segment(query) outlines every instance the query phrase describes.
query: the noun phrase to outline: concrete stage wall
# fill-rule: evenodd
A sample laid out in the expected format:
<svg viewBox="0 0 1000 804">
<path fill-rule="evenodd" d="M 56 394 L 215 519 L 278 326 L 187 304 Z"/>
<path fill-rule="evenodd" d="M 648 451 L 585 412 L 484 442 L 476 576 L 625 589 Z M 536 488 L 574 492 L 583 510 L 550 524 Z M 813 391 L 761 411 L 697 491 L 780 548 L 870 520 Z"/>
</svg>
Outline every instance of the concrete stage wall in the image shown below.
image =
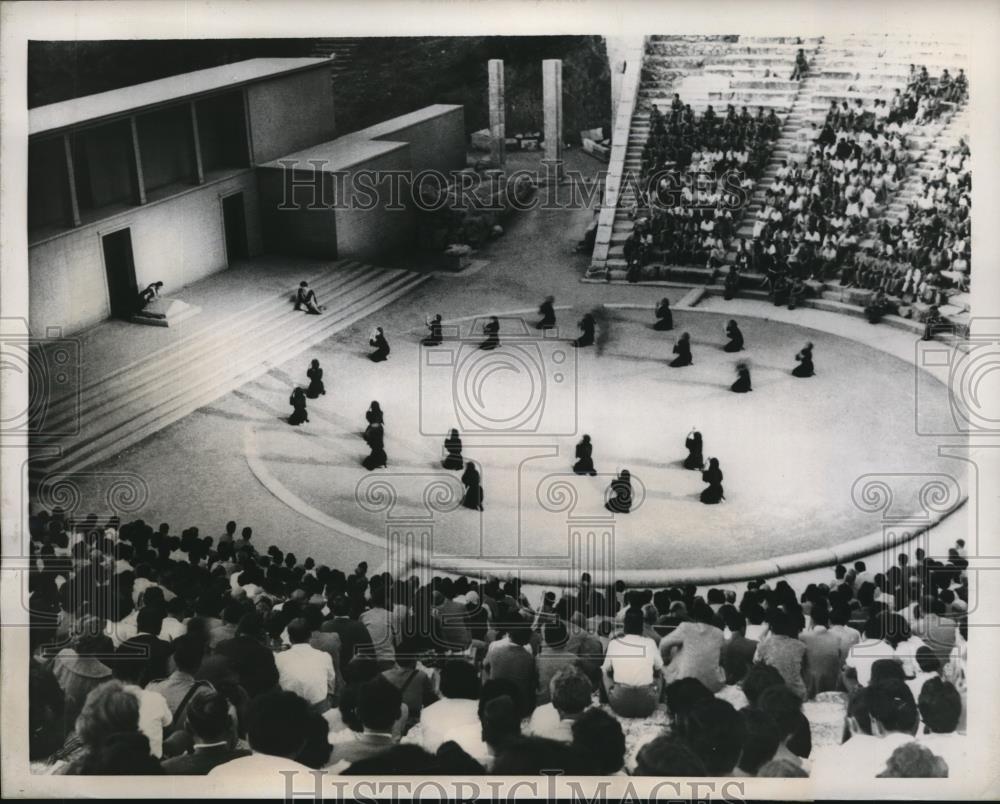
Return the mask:
<svg viewBox="0 0 1000 804">
<path fill-rule="evenodd" d="M 247 87 L 247 104 L 253 160 L 256 164 L 267 162 L 280 156 L 333 138 L 336 134 L 331 67 L 327 65 L 318 69 L 313 69 L 252 84 Z"/>
<path fill-rule="evenodd" d="M 299 256 L 374 260 L 412 244 L 415 233 L 415 217 L 407 178 L 398 179 L 397 193 L 389 193 L 394 179 L 385 176 L 379 185 L 365 177 L 363 187 L 359 187 L 359 176 L 376 171 L 401 171 L 409 177 L 427 169 L 448 174 L 465 166 L 464 108 L 456 105 L 434 105 L 319 145 L 295 152 L 258 166 L 265 249 L 269 252 Z"/>
<path fill-rule="evenodd" d="M 30 330 L 33 336 L 44 337 L 48 327 L 61 327 L 64 334 L 71 334 L 106 319 L 110 314 L 101 237 L 122 228 L 130 227 L 137 283 L 140 289 L 154 281 L 164 281 L 166 293 L 227 268 L 221 197 L 243 191 L 249 250 L 252 256 L 261 252 L 257 183 L 253 171 L 245 170 L 222 180 L 201 186 L 143 207 L 137 207 L 45 240 L 29 248 L 30 302 Z"/>
</svg>

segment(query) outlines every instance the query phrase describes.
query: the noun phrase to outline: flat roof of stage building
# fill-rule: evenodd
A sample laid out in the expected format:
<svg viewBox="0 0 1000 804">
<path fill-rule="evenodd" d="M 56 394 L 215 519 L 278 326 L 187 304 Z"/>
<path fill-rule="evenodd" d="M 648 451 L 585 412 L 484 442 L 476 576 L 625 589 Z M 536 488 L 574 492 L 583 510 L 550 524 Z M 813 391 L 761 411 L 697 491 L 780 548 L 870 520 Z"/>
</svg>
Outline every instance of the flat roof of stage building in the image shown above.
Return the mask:
<svg viewBox="0 0 1000 804">
<path fill-rule="evenodd" d="M 258 166 L 265 168 L 286 168 L 288 162 L 295 162 L 294 169 L 303 171 L 318 170 L 322 172 L 342 171 L 373 158 L 403 147 L 408 144 L 405 138 L 394 140 L 394 136 L 413 126 L 456 111 L 464 111 L 464 106 L 453 104 L 434 104 L 416 111 L 402 115 L 343 136 L 281 157 Z"/>
<path fill-rule="evenodd" d="M 233 88 L 262 80 L 318 67 L 332 62 L 331 58 L 302 57 L 298 58 L 256 58 L 190 72 L 33 108 L 29 110 L 29 136 L 94 122 L 209 93 L 223 89 Z"/>
</svg>

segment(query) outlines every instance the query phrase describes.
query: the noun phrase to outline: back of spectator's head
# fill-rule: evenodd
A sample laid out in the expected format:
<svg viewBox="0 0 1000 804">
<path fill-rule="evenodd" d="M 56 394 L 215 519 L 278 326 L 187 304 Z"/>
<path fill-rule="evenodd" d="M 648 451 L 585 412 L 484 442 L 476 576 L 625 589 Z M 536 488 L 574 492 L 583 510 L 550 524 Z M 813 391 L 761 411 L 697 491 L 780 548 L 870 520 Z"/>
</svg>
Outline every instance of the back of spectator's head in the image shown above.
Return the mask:
<svg viewBox="0 0 1000 804">
<path fill-rule="evenodd" d="M 592 708 L 582 713 L 572 724 L 573 747 L 585 757 L 592 773 L 599 775 L 610 775 L 621 770 L 625 761 L 626 743 L 621 724 L 616 718 L 599 708 Z"/>
<path fill-rule="evenodd" d="M 250 746 L 255 752 L 292 759 L 296 758 L 306 744 L 303 729 L 311 711 L 308 703 L 301 697 L 293 692 L 277 690 L 265 693 L 251 700 L 246 715 L 247 735 Z"/>
<path fill-rule="evenodd" d="M 916 662 L 919 668 L 923 672 L 940 672 L 941 668 L 941 661 L 931 648 L 924 646 L 919 646 L 915 655 Z"/>
<path fill-rule="evenodd" d="M 915 741 L 897 747 L 890 756 L 884 769 L 881 773 L 877 774 L 877 778 L 947 778 L 949 774 L 949 767 L 943 758 L 935 754 L 928 748 Z"/>
<path fill-rule="evenodd" d="M 865 698 L 869 715 L 873 722 L 872 730 L 875 731 L 874 722 L 878 723 L 884 731 L 914 734 L 919 721 L 917 707 L 911 691 L 905 682 L 897 679 L 888 679 L 869 684 L 865 689 Z"/>
<path fill-rule="evenodd" d="M 553 705 L 561 715 L 575 715 L 584 711 L 591 703 L 593 688 L 589 679 L 585 673 L 574 665 L 570 665 L 558 671 L 552 678 L 549 685 L 551 701 Z"/>
<path fill-rule="evenodd" d="M 794 692 L 784 685 L 774 685 L 763 690 L 757 699 L 756 707 L 771 718 L 777 728 L 779 740 L 784 741 L 793 733 L 798 724 L 802 706 L 802 701 Z"/>
<path fill-rule="evenodd" d="M 692 677 L 686 677 L 670 683 L 666 686 L 664 691 L 667 708 L 672 718 L 676 720 L 688 714 L 693 707 L 714 697 L 705 685 L 699 680 Z"/>
<path fill-rule="evenodd" d="M 209 743 L 222 741 L 234 734 L 234 724 L 230 713 L 229 702 L 222 694 L 216 691 L 196 693 L 187 705 L 186 710 L 187 722 L 193 732 L 197 742 Z"/>
<path fill-rule="evenodd" d="M 222 611 L 222 618 L 225 623 L 236 625 L 240 620 L 246 610 L 243 603 L 233 600 L 226 604 Z"/>
<path fill-rule="evenodd" d="M 760 767 L 772 759 L 779 746 L 781 741 L 778 727 L 771 716 L 762 710 L 748 707 L 739 712 L 742 723 L 743 744 L 738 766 L 745 773 L 755 775 Z"/>
<path fill-rule="evenodd" d="M 901 681 L 905 680 L 905 673 L 902 664 L 895 659 L 886 658 L 882 659 L 878 659 L 872 664 L 869 684 L 876 683 L 883 680 L 897 680 Z"/>
<path fill-rule="evenodd" d="M 99 745 L 93 747 L 86 755 L 80 770 L 81 775 L 160 775 L 164 772 L 158 760 L 151 755 L 149 739 L 141 732 L 136 731 L 109 734 Z"/>
<path fill-rule="evenodd" d="M 624 620 L 624 633 L 630 635 L 642 635 L 645 623 L 641 608 L 631 607 L 625 611 Z"/>
<path fill-rule="evenodd" d="M 543 633 L 546 645 L 550 647 L 562 647 L 566 642 L 568 637 L 566 626 L 560 621 L 556 620 L 545 624 Z"/>
<path fill-rule="evenodd" d="M 142 593 L 141 607 L 154 607 L 166 610 L 166 602 L 164 593 L 162 588 L 158 586 L 149 586 Z"/>
<path fill-rule="evenodd" d="M 358 705 L 358 713 L 363 727 L 371 731 L 380 732 L 389 732 L 394 724 L 401 716 L 402 697 L 399 688 L 390 682 L 382 675 L 378 675 L 360 686 Z"/>
<path fill-rule="evenodd" d="M 570 745 L 562 742 L 538 737 L 523 737 L 514 740 L 502 747 L 497 754 L 492 770 L 495 775 L 537 776 L 547 771 L 558 769 L 570 775 L 577 775 L 589 773 L 584 756 Z"/>
<path fill-rule="evenodd" d="M 685 720 L 683 739 L 704 764 L 708 775 L 730 775 L 740 757 L 743 743 L 742 722 L 738 713 L 730 703 L 714 697 L 693 707 Z"/>
<path fill-rule="evenodd" d="M 236 631 L 237 635 L 250 637 L 256 639 L 262 638 L 264 630 L 264 621 L 260 613 L 255 610 L 243 615 L 239 620 Z"/>
<path fill-rule="evenodd" d="M 466 661 L 460 659 L 447 661 L 441 670 L 440 679 L 440 693 L 450 699 L 469 699 L 474 700 L 478 699 L 480 691 L 479 676 L 474 665 Z"/>
<path fill-rule="evenodd" d="M 309 625 L 308 621 L 303 617 L 297 617 L 289 622 L 287 626 L 287 630 L 290 642 L 294 644 L 308 643 L 312 634 L 312 630 Z"/>
<path fill-rule="evenodd" d="M 172 641 L 174 663 L 179 671 L 193 675 L 201 665 L 205 650 L 205 644 L 199 637 L 189 634 L 183 634 Z"/>
<path fill-rule="evenodd" d="M 150 634 L 157 637 L 160 634 L 165 614 L 163 609 L 158 607 L 143 607 L 138 611 L 136 622 L 138 632 Z"/>
<path fill-rule="evenodd" d="M 784 680 L 780 672 L 771 665 L 757 663 L 752 665 L 742 683 L 742 690 L 750 705 L 755 706 L 761 693 L 766 689 L 772 686 L 784 686 Z"/>
<path fill-rule="evenodd" d="M 635 776 L 688 776 L 697 777 L 710 775 L 704 764 L 695 751 L 683 742 L 668 736 L 660 736 L 645 744 L 637 754 Z"/>
<path fill-rule="evenodd" d="M 769 777 L 786 778 L 804 778 L 808 777 L 808 773 L 801 765 L 790 759 L 784 758 L 769 761 L 759 769 L 756 775 L 759 778 Z"/>
<path fill-rule="evenodd" d="M 957 727 L 962 713 L 962 701 L 960 693 L 952 684 L 938 677 L 926 680 L 920 691 L 918 699 L 918 708 L 921 719 L 929 733 L 953 733 Z"/>
<path fill-rule="evenodd" d="M 78 737 L 89 747 L 96 747 L 108 736 L 117 732 L 137 732 L 139 720 L 139 703 L 137 697 L 125 689 L 124 685 L 115 679 L 104 683 L 89 692 L 76 722 L 75 729 Z"/>
<path fill-rule="evenodd" d="M 483 741 L 492 747 L 502 746 L 517 739 L 521 733 L 521 715 L 519 703 L 509 695 L 501 695 L 486 700 L 480 708 L 481 732 Z"/>
</svg>

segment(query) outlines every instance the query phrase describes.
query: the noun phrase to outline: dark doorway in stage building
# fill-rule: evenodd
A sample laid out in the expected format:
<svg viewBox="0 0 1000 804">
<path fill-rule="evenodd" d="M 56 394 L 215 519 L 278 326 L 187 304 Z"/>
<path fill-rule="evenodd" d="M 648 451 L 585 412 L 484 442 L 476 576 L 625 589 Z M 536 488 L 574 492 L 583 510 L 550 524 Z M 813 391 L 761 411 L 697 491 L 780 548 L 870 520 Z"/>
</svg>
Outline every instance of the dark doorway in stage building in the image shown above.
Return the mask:
<svg viewBox="0 0 1000 804">
<path fill-rule="evenodd" d="M 225 236 L 227 255 L 227 261 L 230 265 L 234 260 L 248 257 L 247 235 L 243 193 L 236 193 L 222 199 Z"/>
<path fill-rule="evenodd" d="M 107 278 L 111 316 L 115 318 L 130 318 L 136 309 L 137 297 L 137 289 L 130 229 L 125 228 L 103 236 L 102 240 L 105 266 Z"/>
</svg>

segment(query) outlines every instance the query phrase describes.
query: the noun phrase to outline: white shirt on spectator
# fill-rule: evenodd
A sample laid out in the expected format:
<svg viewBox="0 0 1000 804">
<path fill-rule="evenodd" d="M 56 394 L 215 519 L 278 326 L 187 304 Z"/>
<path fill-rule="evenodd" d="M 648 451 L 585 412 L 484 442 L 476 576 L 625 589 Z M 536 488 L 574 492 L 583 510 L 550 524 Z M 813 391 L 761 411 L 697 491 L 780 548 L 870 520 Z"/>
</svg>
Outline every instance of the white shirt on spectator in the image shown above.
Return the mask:
<svg viewBox="0 0 1000 804">
<path fill-rule="evenodd" d="M 478 713 L 478 701 L 470 699 L 443 699 L 421 709 L 420 720 L 404 738 L 403 742 L 418 744 L 431 753 L 435 753 L 440 745 L 452 738 L 452 733 L 461 727 L 480 724 Z"/>
<path fill-rule="evenodd" d="M 853 779 L 873 779 L 885 769 L 888 760 L 895 749 L 902 745 L 916 740 L 914 736 L 898 732 L 891 732 L 882 737 L 876 737 L 865 734 L 855 734 L 850 739 L 838 746 L 819 747 L 811 754 L 812 766 L 811 778 L 832 784 L 843 783 L 844 774 L 849 773 Z"/>
<path fill-rule="evenodd" d="M 626 634 L 614 639 L 609 643 L 602 669 L 611 673 L 614 683 L 635 686 L 647 686 L 653 683 L 656 673 L 663 669 L 663 661 L 657 643 L 650 638 L 632 634 Z"/>
<path fill-rule="evenodd" d="M 299 643 L 284 651 L 275 655 L 275 660 L 279 673 L 279 684 L 283 690 L 297 693 L 312 705 L 321 702 L 335 689 L 335 674 L 332 659 L 329 653 L 314 648 L 307 643 Z"/>
<path fill-rule="evenodd" d="M 172 723 L 172 714 L 166 700 L 162 694 L 133 685 L 126 685 L 125 689 L 133 693 L 139 701 L 139 730 L 148 738 L 150 745 L 150 753 L 157 758 L 162 757 L 163 749 L 163 737 L 164 729 Z"/>
<path fill-rule="evenodd" d="M 895 655 L 893 648 L 887 642 L 880 640 L 867 640 L 852 647 L 849 651 L 845 660 L 847 666 L 856 669 L 858 683 L 863 686 L 867 686 L 870 681 L 872 668 L 875 661 L 882 659 L 893 659 Z"/>
</svg>

